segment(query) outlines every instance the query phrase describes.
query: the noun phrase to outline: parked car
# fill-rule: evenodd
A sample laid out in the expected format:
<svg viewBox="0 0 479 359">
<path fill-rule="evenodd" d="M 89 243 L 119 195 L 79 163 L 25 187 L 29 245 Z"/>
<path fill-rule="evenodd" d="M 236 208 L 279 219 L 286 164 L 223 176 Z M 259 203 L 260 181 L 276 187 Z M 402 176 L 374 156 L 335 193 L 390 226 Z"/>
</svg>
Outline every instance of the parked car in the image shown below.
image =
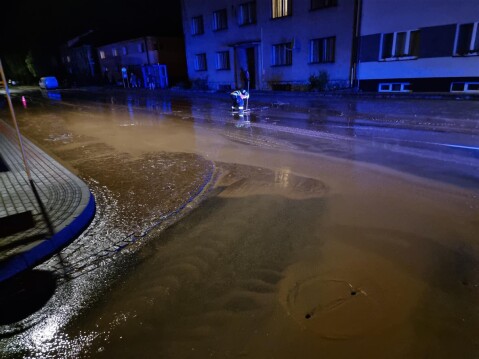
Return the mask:
<svg viewBox="0 0 479 359">
<path fill-rule="evenodd" d="M 57 79 L 53 76 L 47 76 L 49 77 L 44 77 L 40 78 L 39 84 L 40 88 L 45 89 L 55 89 L 59 87 L 59 84 Z"/>
</svg>

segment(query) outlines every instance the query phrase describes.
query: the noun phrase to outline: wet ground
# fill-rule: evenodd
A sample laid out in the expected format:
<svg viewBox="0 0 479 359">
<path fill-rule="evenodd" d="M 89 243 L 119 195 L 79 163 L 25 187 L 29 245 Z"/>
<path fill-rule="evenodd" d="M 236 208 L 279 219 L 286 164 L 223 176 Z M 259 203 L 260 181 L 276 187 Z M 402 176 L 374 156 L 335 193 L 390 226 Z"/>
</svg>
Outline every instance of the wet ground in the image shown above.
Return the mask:
<svg viewBox="0 0 479 359">
<path fill-rule="evenodd" d="M 346 357 L 389 358 L 476 358 L 479 354 L 479 256 L 479 121 L 476 116 L 477 101 L 378 100 L 257 98 L 248 117 L 231 116 L 227 97 L 174 95 L 128 94 L 120 92 L 91 95 L 65 92 L 52 97 L 29 92 L 25 109 L 17 98 L 17 116 L 23 133 L 87 182 L 97 199 L 98 211 L 94 221 L 82 236 L 55 258 L 37 268 L 18 285 L 33 294 L 16 304 L 29 303 L 30 311 L 14 313 L 0 323 L 0 353 L 7 357 L 102 358 L 158 357 L 165 358 L 245 357 L 256 358 L 342 358 Z"/>
</svg>

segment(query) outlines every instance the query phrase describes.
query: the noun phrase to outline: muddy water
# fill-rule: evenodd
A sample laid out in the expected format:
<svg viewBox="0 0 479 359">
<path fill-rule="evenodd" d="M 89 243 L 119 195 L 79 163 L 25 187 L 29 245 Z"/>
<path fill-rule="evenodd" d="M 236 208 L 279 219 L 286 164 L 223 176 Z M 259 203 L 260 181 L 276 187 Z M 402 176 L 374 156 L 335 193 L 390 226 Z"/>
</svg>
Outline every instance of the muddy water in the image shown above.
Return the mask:
<svg viewBox="0 0 479 359">
<path fill-rule="evenodd" d="M 351 161 L 333 159 L 319 154 L 300 151 L 283 137 L 281 141 L 229 120 L 220 128 L 193 121 L 181 111 L 154 116 L 138 111 L 134 114 L 105 106 L 66 110 L 62 108 L 34 123 L 40 115 L 34 111 L 19 117 L 25 132 L 90 183 L 92 188 L 111 200 L 114 216 L 104 213 L 105 228 L 142 229 L 183 203 L 211 177 L 210 186 L 201 203 L 172 226 L 150 231 L 140 244 L 134 244 L 105 262 L 98 261 L 90 272 L 63 284 L 42 314 L 44 321 L 8 339 L 5 352 L 36 357 L 153 357 L 170 358 L 239 357 L 262 358 L 333 358 L 356 357 L 399 358 L 410 357 L 473 358 L 479 356 L 479 287 L 478 254 L 479 213 L 477 194 L 458 188 Z M 95 242 L 111 236 L 104 232 L 91 237 Z"/>
</svg>

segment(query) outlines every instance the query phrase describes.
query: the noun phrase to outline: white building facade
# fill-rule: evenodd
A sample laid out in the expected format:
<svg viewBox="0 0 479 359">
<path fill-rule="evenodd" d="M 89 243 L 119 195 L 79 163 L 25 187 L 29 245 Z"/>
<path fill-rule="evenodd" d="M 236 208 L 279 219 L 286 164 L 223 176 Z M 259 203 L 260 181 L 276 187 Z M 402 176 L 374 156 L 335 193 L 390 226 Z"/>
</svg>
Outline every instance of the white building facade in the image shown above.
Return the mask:
<svg viewBox="0 0 479 359">
<path fill-rule="evenodd" d="M 394 92 L 455 92 L 479 92 L 479 0 L 400 0 L 360 0 L 360 40 L 357 71 L 358 85 L 360 89 L 367 91 Z"/>
<path fill-rule="evenodd" d="M 201 82 L 209 88 L 218 90 L 236 88 L 265 89 L 293 89 L 307 86 L 310 82 L 310 76 L 317 75 L 321 72 L 327 73 L 330 85 L 338 87 L 350 87 L 355 75 L 354 36 L 357 23 L 357 0 L 258 0 L 254 1 L 240 0 L 182 0 L 183 20 L 188 77 L 193 82 Z M 246 70 L 250 76 L 247 82 Z"/>
</svg>

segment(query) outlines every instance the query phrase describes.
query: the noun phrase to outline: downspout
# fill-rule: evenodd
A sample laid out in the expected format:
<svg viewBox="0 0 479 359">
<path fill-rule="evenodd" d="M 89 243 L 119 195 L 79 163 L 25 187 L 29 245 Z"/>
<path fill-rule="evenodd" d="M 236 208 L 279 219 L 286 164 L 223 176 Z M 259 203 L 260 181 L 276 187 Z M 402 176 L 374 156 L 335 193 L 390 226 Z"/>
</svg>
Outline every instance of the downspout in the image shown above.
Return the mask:
<svg viewBox="0 0 479 359">
<path fill-rule="evenodd" d="M 188 81 L 191 81 L 190 76 L 190 65 L 191 61 L 189 57 L 189 45 L 192 43 L 188 40 L 187 35 L 187 25 L 189 17 L 188 18 L 187 8 L 185 4 L 185 0 L 180 0 L 181 11 L 182 19 L 182 26 L 184 42 L 185 56 L 186 74 Z"/>
<path fill-rule="evenodd" d="M 263 27 L 261 27 L 261 34 L 260 53 L 260 68 L 261 66 L 260 75 L 260 85 L 262 91 L 264 88 L 264 78 L 265 74 L 264 65 L 264 44 L 263 31 Z"/>
<path fill-rule="evenodd" d="M 357 72 L 358 70 L 360 50 L 360 33 L 361 29 L 362 7 L 362 0 L 355 0 L 354 7 L 353 35 L 352 44 L 351 62 L 350 81 L 350 86 L 354 87 L 355 83 L 358 91 L 359 89 L 359 81 Z"/>
<path fill-rule="evenodd" d="M 149 51 L 147 43 L 147 40 L 145 36 L 143 39 L 144 40 L 145 48 L 147 59 L 147 64 L 150 65 Z"/>
</svg>

